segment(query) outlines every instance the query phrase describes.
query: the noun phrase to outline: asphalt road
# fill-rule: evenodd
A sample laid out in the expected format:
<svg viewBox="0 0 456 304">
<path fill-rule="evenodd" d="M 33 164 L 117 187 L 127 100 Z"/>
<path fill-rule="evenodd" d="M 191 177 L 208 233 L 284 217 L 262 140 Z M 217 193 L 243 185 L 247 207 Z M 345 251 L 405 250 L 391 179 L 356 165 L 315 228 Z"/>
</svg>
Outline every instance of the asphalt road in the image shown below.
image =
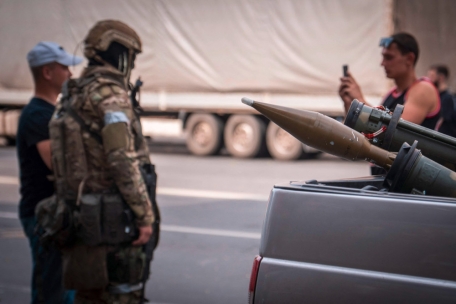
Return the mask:
<svg viewBox="0 0 456 304">
<path fill-rule="evenodd" d="M 155 144 L 151 146 L 152 158 L 159 174 L 158 197 L 163 219 L 161 239 L 152 266 L 152 276 L 147 285 L 147 297 L 154 303 L 247 303 L 249 277 L 254 256 L 258 253 L 262 223 L 266 211 L 269 192 L 274 184 L 298 180 L 320 179 L 325 180 L 369 175 L 369 166 L 362 162 L 349 162 L 327 155 L 314 160 L 302 160 L 294 162 L 279 162 L 268 158 L 249 160 L 236 159 L 226 156 L 219 156 L 202 158 L 189 155 L 184 146 Z M 24 236 L 17 216 L 18 194 L 18 172 L 15 148 L 6 147 L 0 150 L 0 303 L 28 303 L 30 298 L 30 280 L 31 262 L 27 240 Z"/>
</svg>

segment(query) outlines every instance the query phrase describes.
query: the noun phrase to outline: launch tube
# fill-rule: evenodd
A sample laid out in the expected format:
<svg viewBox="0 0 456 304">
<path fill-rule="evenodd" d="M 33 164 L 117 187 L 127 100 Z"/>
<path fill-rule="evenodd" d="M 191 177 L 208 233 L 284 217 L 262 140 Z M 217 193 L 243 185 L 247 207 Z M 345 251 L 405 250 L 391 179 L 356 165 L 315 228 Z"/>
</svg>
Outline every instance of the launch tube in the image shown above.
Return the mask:
<svg viewBox="0 0 456 304">
<path fill-rule="evenodd" d="M 415 140 L 411 147 L 407 142 L 403 144 L 390 170 L 387 174 L 384 181 L 384 186 L 392 192 L 408 193 L 417 194 L 451 197 L 456 197 L 456 173 L 428 158 L 422 155 L 417 148 L 418 142 Z"/>
<path fill-rule="evenodd" d="M 352 103 L 344 123 L 347 126 L 370 137 L 369 139 L 371 143 L 384 149 L 393 152 L 397 152 L 401 148 L 403 143 L 406 142 L 411 146 L 416 139 L 418 142 L 417 149 L 420 149 L 423 155 L 439 163 L 452 170 L 456 170 L 456 138 L 451 137 L 441 133 L 401 119 L 400 118 L 403 109 L 403 105 L 397 105 L 395 110 L 392 114 L 385 110 L 368 106 L 355 99 Z"/>
</svg>

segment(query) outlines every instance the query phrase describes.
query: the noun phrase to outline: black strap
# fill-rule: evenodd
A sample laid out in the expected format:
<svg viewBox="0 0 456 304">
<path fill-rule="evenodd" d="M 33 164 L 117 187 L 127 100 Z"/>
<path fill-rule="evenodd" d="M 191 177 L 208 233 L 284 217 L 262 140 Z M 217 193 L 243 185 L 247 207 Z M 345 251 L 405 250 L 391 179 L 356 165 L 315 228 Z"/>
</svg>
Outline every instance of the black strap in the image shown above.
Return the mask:
<svg viewBox="0 0 456 304">
<path fill-rule="evenodd" d="M 68 113 L 80 126 L 83 130 L 87 132 L 100 144 L 102 144 L 103 143 L 102 138 L 99 134 L 91 130 L 90 128 L 78 114 L 69 106 L 66 109 Z"/>
<path fill-rule="evenodd" d="M 79 80 L 69 80 L 64 83 L 62 87 L 62 97 L 61 101 L 63 110 L 68 112 L 69 115 L 79 124 L 82 129 L 90 134 L 98 143 L 102 144 L 102 137 L 97 133 L 91 130 L 89 126 L 85 122 L 72 108 L 70 104 L 71 97 L 68 86 L 71 81 L 71 86 L 75 86 L 75 81 Z M 81 88 L 81 85 L 85 85 L 93 81 L 94 77 L 89 77 L 91 78 L 85 79 L 81 84 L 80 80 L 76 86 Z"/>
<path fill-rule="evenodd" d="M 399 104 L 398 104 L 395 109 L 393 113 L 385 133 L 383 141 L 381 148 L 382 148 L 388 151 L 392 143 L 393 137 L 397 127 L 400 118 L 403 112 L 404 106 Z"/>
<path fill-rule="evenodd" d="M 40 304 L 45 304 L 44 291 L 43 271 L 42 263 L 41 263 L 40 259 L 41 259 L 44 252 L 40 250 L 39 251 L 39 246 L 36 253 L 35 251 L 35 265 L 34 278 L 33 278 L 35 285 L 37 293 L 37 302 Z"/>
</svg>

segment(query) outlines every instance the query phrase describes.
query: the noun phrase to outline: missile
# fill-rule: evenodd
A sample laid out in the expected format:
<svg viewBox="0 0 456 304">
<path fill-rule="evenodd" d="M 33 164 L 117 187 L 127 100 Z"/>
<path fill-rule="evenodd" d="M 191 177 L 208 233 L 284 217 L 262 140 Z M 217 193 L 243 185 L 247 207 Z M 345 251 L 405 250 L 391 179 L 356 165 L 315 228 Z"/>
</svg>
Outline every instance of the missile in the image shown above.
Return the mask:
<svg viewBox="0 0 456 304">
<path fill-rule="evenodd" d="M 362 134 L 331 118 L 316 112 L 295 109 L 254 101 L 248 98 L 242 98 L 243 103 L 254 108 L 275 123 L 305 144 L 325 152 L 350 160 L 362 159 L 376 164 L 388 170 L 384 180 L 383 186 L 391 192 L 408 193 L 452 197 L 456 197 L 456 173 L 436 162 L 422 155 L 421 151 L 417 149 L 418 141 L 414 141 L 411 147 L 406 141 L 399 150 L 398 154 L 385 150 L 374 145 Z"/>
<path fill-rule="evenodd" d="M 397 152 L 402 146 L 405 141 L 411 146 L 416 139 L 418 142 L 417 149 L 421 150 L 422 154 L 452 170 L 456 170 L 456 138 L 451 137 L 441 133 L 401 119 L 403 109 L 403 105 L 397 105 L 393 113 L 389 112 L 384 108 L 375 108 L 364 104 L 355 99 L 352 103 L 345 120 L 344 124 L 353 129 L 364 134 L 371 143 L 383 149 L 393 152 Z"/>
<path fill-rule="evenodd" d="M 244 97 L 241 101 L 245 104 L 252 107 L 275 123 L 303 143 L 322 151 L 342 158 L 354 161 L 359 159 L 368 161 L 389 170 L 397 154 L 389 152 L 371 144 L 365 136 L 358 132 L 329 117 L 316 112 L 294 109 L 260 102 Z"/>
</svg>

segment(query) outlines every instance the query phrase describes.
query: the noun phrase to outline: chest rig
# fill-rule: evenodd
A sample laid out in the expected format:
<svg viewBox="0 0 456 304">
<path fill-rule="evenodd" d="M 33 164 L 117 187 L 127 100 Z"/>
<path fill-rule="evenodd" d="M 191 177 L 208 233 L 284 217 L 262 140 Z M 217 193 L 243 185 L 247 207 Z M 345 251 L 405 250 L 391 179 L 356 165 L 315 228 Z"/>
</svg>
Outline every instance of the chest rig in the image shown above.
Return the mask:
<svg viewBox="0 0 456 304">
<path fill-rule="evenodd" d="M 120 85 L 113 80 L 105 79 L 100 83 L 93 77 L 70 80 L 63 87 L 61 101 L 57 107 L 49 126 L 57 200 L 64 201 L 78 220 L 77 234 L 85 244 L 94 246 L 104 244 L 114 245 L 131 242 L 135 237 L 134 215 L 122 198 L 115 186 L 104 163 L 103 144 L 99 131 L 102 124 L 99 117 L 79 110 L 87 100 L 87 94 L 100 86 L 109 84 Z M 84 186 L 89 179 L 91 187 L 88 189 Z M 99 164 L 98 168 L 92 167 L 94 162 Z"/>
</svg>

